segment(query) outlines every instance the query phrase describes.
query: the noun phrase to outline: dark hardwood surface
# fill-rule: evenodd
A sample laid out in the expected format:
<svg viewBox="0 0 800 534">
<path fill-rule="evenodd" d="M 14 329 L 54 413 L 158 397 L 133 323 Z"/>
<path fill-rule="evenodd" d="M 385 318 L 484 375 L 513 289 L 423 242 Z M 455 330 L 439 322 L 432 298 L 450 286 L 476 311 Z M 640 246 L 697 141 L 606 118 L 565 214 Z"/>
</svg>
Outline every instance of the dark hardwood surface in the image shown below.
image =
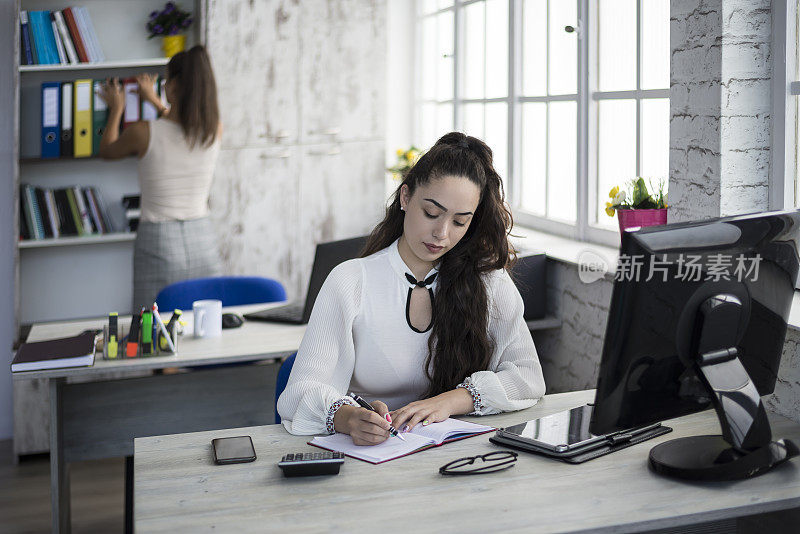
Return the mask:
<svg viewBox="0 0 800 534">
<path fill-rule="evenodd" d="M 15 464 L 12 440 L 1 440 L 0 445 L 0 531 L 4 534 L 31 533 L 47 533 L 51 531 L 50 496 L 50 464 L 48 454 L 22 457 L 19 463 Z M 71 463 L 72 533 L 109 533 L 124 532 L 124 458 L 107 459 L 76 462 Z"/>
</svg>

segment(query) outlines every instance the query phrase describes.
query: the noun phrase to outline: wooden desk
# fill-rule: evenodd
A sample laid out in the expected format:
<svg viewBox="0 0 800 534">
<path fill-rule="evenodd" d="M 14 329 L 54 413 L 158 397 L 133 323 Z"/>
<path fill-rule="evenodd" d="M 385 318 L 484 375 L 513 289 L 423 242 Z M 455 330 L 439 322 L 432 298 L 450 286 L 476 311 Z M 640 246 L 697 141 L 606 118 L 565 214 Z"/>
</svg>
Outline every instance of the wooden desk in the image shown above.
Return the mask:
<svg viewBox="0 0 800 534">
<path fill-rule="evenodd" d="M 306 326 L 247 321 L 238 329 L 224 330 L 221 338 L 193 339 L 192 334 L 192 314 L 187 312 L 187 334 L 179 338 L 178 355 L 116 360 L 96 359 L 93 367 L 13 373 L 13 380 L 49 379 L 51 408 L 50 447 L 53 532 L 68 532 L 70 528 L 69 462 L 110 457 L 133 456 L 133 437 L 274 423 L 274 386 L 280 361 L 298 349 Z M 157 374 L 133 378 L 74 383 L 67 379 L 93 376 L 116 370 L 152 370 L 170 367 L 190 368 L 198 365 L 259 361 L 260 365 L 226 366 L 167 375 Z M 34 341 L 72 335 L 88 328 L 102 328 L 104 319 L 34 325 L 27 339 Z M 270 306 L 262 304 L 224 309 L 241 313 Z M 128 317 L 120 319 L 127 329 Z"/>
<path fill-rule="evenodd" d="M 264 531 L 417 532 L 467 531 L 472 532 L 631 532 L 680 526 L 790 508 L 800 506 L 800 465 L 796 459 L 760 477 L 734 483 L 690 483 L 662 478 L 647 469 L 648 449 L 671 438 L 719 431 L 713 410 L 666 422 L 675 432 L 582 464 L 572 465 L 522 452 L 516 465 L 506 472 L 468 477 L 442 477 L 437 468 L 453 459 L 502 449 L 489 443 L 486 435 L 460 441 L 375 466 L 349 457 L 336 477 L 284 478 L 276 463 L 284 453 L 319 450 L 306 444 L 308 436 L 292 436 L 277 425 L 135 439 L 134 513 L 136 532 Z M 522 412 L 468 419 L 497 426 L 506 426 L 592 401 L 593 390 L 546 396 L 537 406 Z M 251 434 L 258 457 L 254 463 L 217 466 L 212 461 L 211 438 Z M 771 417 L 776 436 L 800 439 L 800 426 L 780 416 Z"/>
</svg>

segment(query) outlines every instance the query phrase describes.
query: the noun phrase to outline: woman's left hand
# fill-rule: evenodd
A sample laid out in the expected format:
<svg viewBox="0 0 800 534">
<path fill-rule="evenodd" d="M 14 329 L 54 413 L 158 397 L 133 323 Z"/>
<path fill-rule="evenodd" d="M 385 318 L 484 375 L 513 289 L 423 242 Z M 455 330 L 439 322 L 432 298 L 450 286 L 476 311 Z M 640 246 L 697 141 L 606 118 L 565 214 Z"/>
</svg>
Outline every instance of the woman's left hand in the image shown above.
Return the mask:
<svg viewBox="0 0 800 534">
<path fill-rule="evenodd" d="M 471 412 L 473 408 L 472 396 L 463 388 L 459 388 L 422 400 L 413 402 L 397 410 L 390 412 L 393 426 L 400 432 L 404 432 L 404 426 L 407 425 L 409 430 L 413 429 L 417 424 L 421 423 L 425 426 L 431 423 L 444 421 L 452 415 L 459 415 Z"/>
</svg>

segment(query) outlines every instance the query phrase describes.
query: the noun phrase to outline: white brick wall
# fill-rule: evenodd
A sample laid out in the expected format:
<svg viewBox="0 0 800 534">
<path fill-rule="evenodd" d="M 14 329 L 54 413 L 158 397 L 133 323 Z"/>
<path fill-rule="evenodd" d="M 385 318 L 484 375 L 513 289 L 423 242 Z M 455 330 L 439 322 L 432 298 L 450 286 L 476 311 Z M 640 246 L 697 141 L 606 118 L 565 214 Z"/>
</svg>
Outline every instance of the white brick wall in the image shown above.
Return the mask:
<svg viewBox="0 0 800 534">
<path fill-rule="evenodd" d="M 671 57 L 670 220 L 674 222 L 764 210 L 768 208 L 768 187 L 770 169 L 771 85 L 771 21 L 770 2 L 765 0 L 713 0 L 695 1 L 673 0 L 671 4 Z"/>
</svg>

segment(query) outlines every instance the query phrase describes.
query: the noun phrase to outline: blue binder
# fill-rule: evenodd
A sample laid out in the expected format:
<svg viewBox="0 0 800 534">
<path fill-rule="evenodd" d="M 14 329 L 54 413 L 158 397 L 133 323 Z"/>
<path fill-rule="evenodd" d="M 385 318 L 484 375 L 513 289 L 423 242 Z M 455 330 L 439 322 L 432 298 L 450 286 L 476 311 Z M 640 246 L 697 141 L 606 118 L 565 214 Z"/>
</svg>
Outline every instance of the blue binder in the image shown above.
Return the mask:
<svg viewBox="0 0 800 534">
<path fill-rule="evenodd" d="M 61 95 L 61 82 L 44 82 L 41 86 L 41 158 L 56 158 L 60 157 L 60 133 Z"/>
</svg>

